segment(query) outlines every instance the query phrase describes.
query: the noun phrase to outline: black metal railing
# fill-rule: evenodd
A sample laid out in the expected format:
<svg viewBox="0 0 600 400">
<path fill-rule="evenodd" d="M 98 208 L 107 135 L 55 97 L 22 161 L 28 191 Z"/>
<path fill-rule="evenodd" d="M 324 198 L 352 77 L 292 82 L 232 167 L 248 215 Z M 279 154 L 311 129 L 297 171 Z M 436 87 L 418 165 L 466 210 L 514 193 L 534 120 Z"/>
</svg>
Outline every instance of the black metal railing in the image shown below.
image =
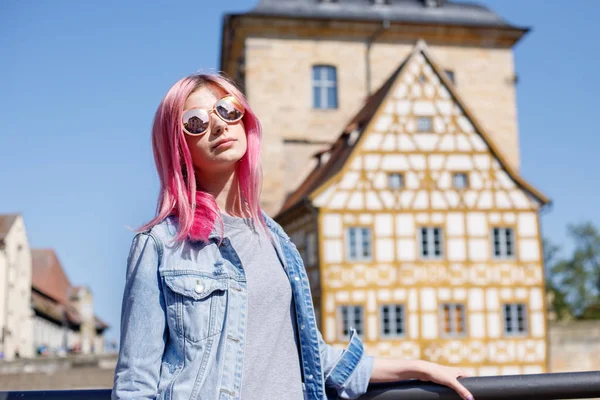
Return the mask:
<svg viewBox="0 0 600 400">
<path fill-rule="evenodd" d="M 520 375 L 464 378 L 459 381 L 473 394 L 475 400 L 500 400 L 509 399 L 530 400 L 579 399 L 600 397 L 600 370 L 591 372 L 559 373 L 548 374 Z M 367 393 L 358 400 L 455 400 L 460 398 L 454 391 L 444 386 L 425 382 L 405 381 L 403 382 L 376 384 L 370 385 Z"/>
<path fill-rule="evenodd" d="M 492 400 L 517 399 L 521 400 L 578 399 L 600 397 L 600 371 L 587 372 L 483 377 L 474 377 L 461 379 L 461 383 L 468 388 L 477 400 Z M 366 394 L 361 396 L 359 400 L 454 400 L 459 399 L 455 392 L 446 387 L 431 383 L 415 381 L 404 381 L 391 383 L 371 384 Z M 110 400 L 110 389 L 98 390 L 70 390 L 48 391 L 18 391 L 0 392 L 0 400 L 14 400 L 18 399 L 37 400 Z"/>
</svg>

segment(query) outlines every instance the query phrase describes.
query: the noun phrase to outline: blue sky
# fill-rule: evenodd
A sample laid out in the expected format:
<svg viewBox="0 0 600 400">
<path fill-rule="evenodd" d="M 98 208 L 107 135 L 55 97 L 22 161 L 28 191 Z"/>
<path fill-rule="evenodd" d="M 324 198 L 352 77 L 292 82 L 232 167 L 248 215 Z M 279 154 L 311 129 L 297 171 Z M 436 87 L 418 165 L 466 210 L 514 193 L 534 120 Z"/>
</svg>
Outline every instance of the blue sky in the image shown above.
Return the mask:
<svg viewBox="0 0 600 400">
<path fill-rule="evenodd" d="M 54 1 L 7 0 L 0 3 L 0 134 L 0 213 L 17 212 L 23 213 L 31 247 L 54 247 L 73 284 L 89 284 L 95 296 L 96 313 L 113 327 L 108 337 L 117 338 L 126 259 L 132 235 L 126 226 L 138 226 L 149 219 L 155 211 L 158 184 L 150 147 L 150 122 L 160 99 L 178 78 L 198 70 L 215 71 L 218 66 L 221 14 L 249 10 L 258 0 L 204 1 Z M 600 93 L 600 27 L 600 4 L 597 0 L 559 1 L 535 0 L 483 0 L 485 4 L 514 24 L 534 28 L 515 48 L 518 83 L 518 110 L 523 176 L 555 201 L 552 210 L 542 217 L 544 235 L 566 246 L 565 228 L 568 223 L 591 220 L 600 225 L 597 207 L 600 189 L 595 183 L 600 144 L 598 97 Z"/>
</svg>

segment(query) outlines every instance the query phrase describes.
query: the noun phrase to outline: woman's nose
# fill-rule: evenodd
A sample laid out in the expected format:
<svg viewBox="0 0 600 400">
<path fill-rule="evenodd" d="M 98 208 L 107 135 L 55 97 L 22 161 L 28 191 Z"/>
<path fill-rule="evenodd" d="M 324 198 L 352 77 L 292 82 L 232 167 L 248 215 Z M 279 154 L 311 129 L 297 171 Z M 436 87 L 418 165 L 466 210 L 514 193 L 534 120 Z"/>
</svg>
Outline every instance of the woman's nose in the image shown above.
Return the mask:
<svg viewBox="0 0 600 400">
<path fill-rule="evenodd" d="M 212 133 L 217 136 L 219 136 L 226 132 L 228 129 L 228 127 L 226 123 L 216 116 L 215 115 L 211 115 L 212 119 Z"/>
</svg>

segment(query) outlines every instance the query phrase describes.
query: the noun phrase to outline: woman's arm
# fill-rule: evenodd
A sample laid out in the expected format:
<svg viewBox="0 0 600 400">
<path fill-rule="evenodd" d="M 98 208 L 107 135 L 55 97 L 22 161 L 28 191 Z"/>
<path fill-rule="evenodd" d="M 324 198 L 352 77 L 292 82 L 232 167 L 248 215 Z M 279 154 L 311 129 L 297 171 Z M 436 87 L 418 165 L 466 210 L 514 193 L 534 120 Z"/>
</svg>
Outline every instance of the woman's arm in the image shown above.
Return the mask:
<svg viewBox="0 0 600 400">
<path fill-rule="evenodd" d="M 370 376 L 372 376 L 374 357 L 365 355 L 362 343 L 358 335 L 353 328 L 348 346 L 344 349 L 335 348 L 325 342 L 319 329 L 317 327 L 317 333 L 322 366 L 325 379 L 325 385 L 335 389 L 339 398 L 346 399 L 355 399 L 367 391 Z"/>
<path fill-rule="evenodd" d="M 390 382 L 411 379 L 418 379 L 422 381 L 430 381 L 450 387 L 456 391 L 464 400 L 473 400 L 473 397 L 467 389 L 456 378 L 469 376 L 466 372 L 458 368 L 448 367 L 426 361 L 418 360 L 407 360 L 391 358 L 375 358 L 373 370 L 369 383 L 384 382 Z"/>
<path fill-rule="evenodd" d="M 126 285 L 123 297 L 121 319 L 121 332 L 119 356 L 115 372 L 112 400 L 129 399 L 152 399 L 156 398 L 161 364 L 166 338 L 166 310 L 159 277 L 158 267 L 160 258 L 159 245 L 152 236 L 146 233 L 137 234 L 133 241 L 127 263 Z"/>
</svg>

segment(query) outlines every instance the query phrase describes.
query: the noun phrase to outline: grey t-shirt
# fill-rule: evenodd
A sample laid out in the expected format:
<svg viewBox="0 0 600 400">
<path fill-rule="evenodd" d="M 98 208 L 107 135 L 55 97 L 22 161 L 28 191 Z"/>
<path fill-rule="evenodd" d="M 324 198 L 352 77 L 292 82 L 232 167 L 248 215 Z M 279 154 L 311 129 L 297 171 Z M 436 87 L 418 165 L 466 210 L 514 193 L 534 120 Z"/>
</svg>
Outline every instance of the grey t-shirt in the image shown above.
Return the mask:
<svg viewBox="0 0 600 400">
<path fill-rule="evenodd" d="M 258 225 L 255 229 L 251 220 L 221 214 L 225 228 L 225 233 L 239 257 L 247 279 L 248 305 L 248 312 L 241 399 L 246 400 L 284 399 L 289 400 L 303 400 L 300 364 L 297 344 L 291 286 L 268 235 Z"/>
</svg>

